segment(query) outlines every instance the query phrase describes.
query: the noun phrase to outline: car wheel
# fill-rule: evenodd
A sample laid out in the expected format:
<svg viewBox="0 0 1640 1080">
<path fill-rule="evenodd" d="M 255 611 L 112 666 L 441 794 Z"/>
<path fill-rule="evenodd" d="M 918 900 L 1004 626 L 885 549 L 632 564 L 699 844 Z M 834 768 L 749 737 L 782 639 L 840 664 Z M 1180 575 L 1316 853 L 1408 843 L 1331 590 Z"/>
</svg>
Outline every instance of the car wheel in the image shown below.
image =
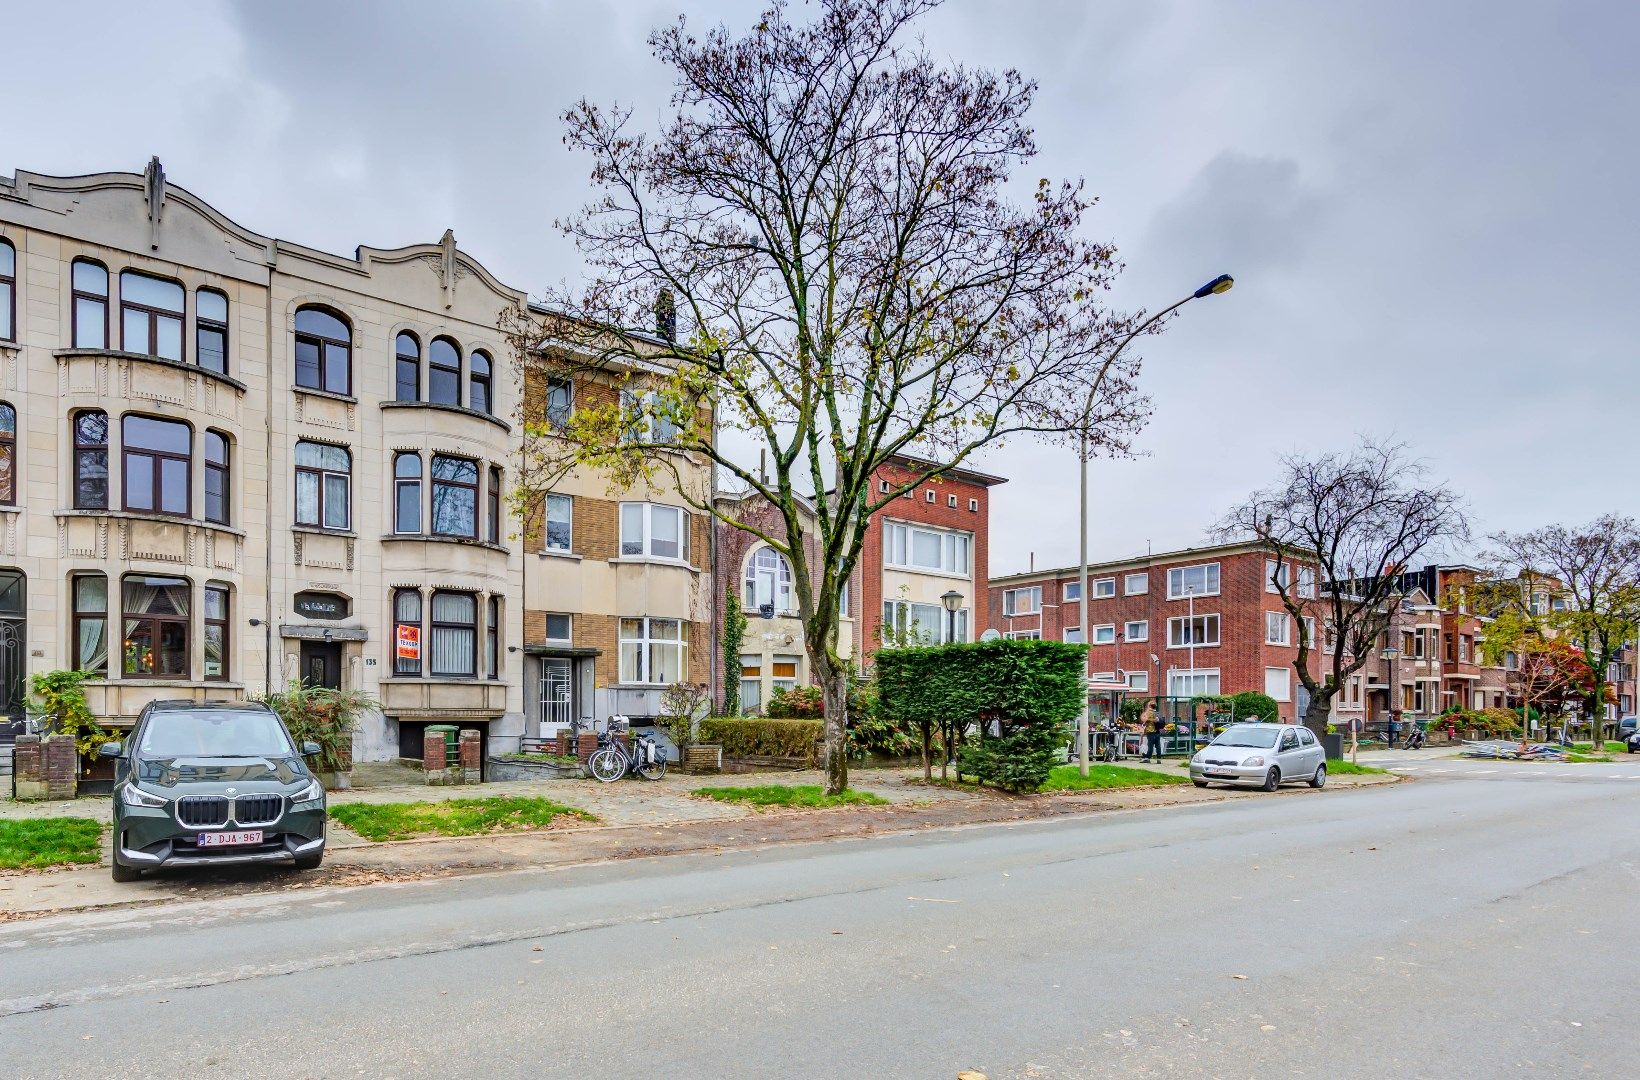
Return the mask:
<svg viewBox="0 0 1640 1080">
<path fill-rule="evenodd" d="M 314 870 L 320 867 L 323 859 L 323 851 L 317 854 L 297 857 L 293 863 L 293 868 L 298 871 Z"/>
<path fill-rule="evenodd" d="M 1327 778 L 1327 770 L 1325 764 L 1318 766 L 1316 771 L 1309 783 L 1312 788 L 1319 789 L 1325 786 Z"/>
<path fill-rule="evenodd" d="M 118 861 L 117 857 L 111 857 L 111 872 L 112 880 L 117 883 L 126 883 L 138 881 L 142 878 L 142 873 L 139 869 L 126 866 Z"/>
<path fill-rule="evenodd" d="M 1278 768 L 1272 767 L 1266 775 L 1262 788 L 1265 792 L 1271 792 L 1276 791 L 1280 783 L 1280 772 Z"/>
<path fill-rule="evenodd" d="M 1194 779 L 1193 782 L 1196 787 L 1201 788 L 1208 788 L 1208 782 L 1200 779 Z"/>
</svg>

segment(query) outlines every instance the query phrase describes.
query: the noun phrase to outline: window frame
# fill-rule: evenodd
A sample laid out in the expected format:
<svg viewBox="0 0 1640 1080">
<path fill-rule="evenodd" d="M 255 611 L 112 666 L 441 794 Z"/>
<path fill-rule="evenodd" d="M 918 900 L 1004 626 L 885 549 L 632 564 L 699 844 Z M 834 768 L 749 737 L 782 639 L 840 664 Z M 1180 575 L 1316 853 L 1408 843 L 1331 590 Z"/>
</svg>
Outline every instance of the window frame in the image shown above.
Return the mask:
<svg viewBox="0 0 1640 1080">
<path fill-rule="evenodd" d="M 1292 701 L 1292 681 L 1293 669 L 1288 666 L 1277 666 L 1271 665 L 1264 668 L 1264 693 L 1275 701 L 1284 703 Z M 1271 677 L 1274 673 L 1280 675 L 1284 682 L 1284 688 L 1280 694 L 1271 693 Z"/>
<path fill-rule="evenodd" d="M 665 618 L 646 616 L 620 616 L 617 621 L 617 680 L 624 685 L 658 686 L 668 684 L 653 679 L 652 648 L 678 648 L 678 667 L 680 675 L 686 680 L 689 671 L 690 623 L 687 619 Z M 627 645 L 639 645 L 637 678 L 629 678 L 627 669 Z M 677 624 L 679 637 L 675 639 L 656 638 L 653 631 L 656 623 Z M 641 637 L 627 637 L 627 623 L 636 622 L 641 623 Z"/>
<path fill-rule="evenodd" d="M 202 679 L 209 681 L 230 681 L 230 657 L 232 597 L 230 587 L 224 584 L 209 582 L 203 587 L 201 656 L 204 661 L 208 662 L 209 653 L 208 649 L 212 628 L 219 630 L 221 637 L 221 647 L 220 654 L 221 672 L 214 676 L 207 670 L 202 670 Z M 210 605 L 212 594 L 220 595 L 222 602 L 222 618 L 211 618 Z"/>
<path fill-rule="evenodd" d="M 188 680 L 192 674 L 192 583 L 188 578 L 175 575 L 130 573 L 120 576 L 121 640 L 122 646 L 120 678 L 135 680 Z M 186 615 L 158 615 L 151 613 L 133 613 L 126 610 L 126 581 L 130 578 L 154 579 L 177 582 L 187 587 L 189 611 Z M 133 638 L 131 622 L 149 625 L 149 639 L 154 656 L 154 670 L 150 672 L 135 672 L 128 670 L 123 646 Z M 183 663 L 181 672 L 157 671 L 161 651 L 159 647 L 165 625 L 180 625 L 183 629 Z"/>
<path fill-rule="evenodd" d="M 1080 603 L 1080 580 L 1063 582 L 1061 593 L 1061 604 Z"/>
<path fill-rule="evenodd" d="M 193 427 L 185 421 L 139 413 L 126 413 L 121 416 L 120 447 L 122 500 L 121 507 L 125 512 L 161 514 L 165 516 L 188 518 L 192 517 L 192 457 L 196 434 Z M 133 448 L 125 426 L 132 419 L 140 419 L 162 424 L 179 426 L 188 432 L 188 452 L 184 454 L 141 447 Z M 180 511 L 164 509 L 163 465 L 165 461 L 180 462 L 185 470 L 184 489 L 186 497 L 184 509 Z M 151 459 L 150 492 L 152 507 L 133 506 L 130 499 L 134 472 L 130 466 L 133 456 Z"/>
<path fill-rule="evenodd" d="M 1186 599 L 1192 596 L 1199 597 L 1212 597 L 1220 595 L 1222 584 L 1222 570 L 1219 562 L 1211 562 L 1168 568 L 1167 573 L 1167 597 L 1169 601 Z M 1210 567 L 1212 571 L 1213 586 L 1211 591 L 1180 591 L 1175 588 L 1176 577 L 1182 583 L 1182 575 L 1188 571 L 1199 570 L 1203 571 L 1204 584 L 1208 576 L 1206 572 Z"/>
<path fill-rule="evenodd" d="M 548 376 L 545 380 L 543 399 L 543 422 L 555 430 L 562 431 L 567 428 L 575 408 L 575 384 L 573 379 L 561 376 Z M 554 392 L 558 387 L 564 390 L 564 404 L 561 410 L 561 416 L 555 414 L 559 412 L 554 406 Z"/>
<path fill-rule="evenodd" d="M 179 281 L 127 267 L 119 273 L 121 328 L 120 347 L 122 351 L 180 363 L 188 363 L 188 352 L 186 346 L 187 288 Z M 181 294 L 181 307 L 176 312 L 127 299 L 126 277 L 139 278 L 176 286 Z M 126 315 L 129 311 L 147 316 L 147 331 L 150 348 L 146 350 L 133 349 L 126 339 Z M 161 319 L 172 319 L 176 320 L 179 356 L 167 357 L 156 351 L 159 341 L 159 324 Z"/>
<path fill-rule="evenodd" d="M 298 324 L 303 313 L 309 311 L 324 314 L 340 322 L 346 332 L 345 339 L 332 338 L 320 332 L 298 328 L 293 331 L 293 383 L 296 388 L 350 396 L 353 394 L 353 372 L 352 321 L 338 311 L 320 304 L 308 304 L 298 308 L 292 318 Z M 307 384 L 300 380 L 300 363 L 295 361 L 295 350 L 305 339 L 317 346 L 317 384 Z M 328 345 L 338 345 L 344 349 L 346 385 L 340 390 L 328 385 Z"/>
<path fill-rule="evenodd" d="M 1187 669 L 1172 669 L 1166 672 L 1166 687 L 1169 697 L 1191 697 L 1216 695 L 1222 692 L 1222 677 L 1220 668 L 1208 668 L 1202 669 L 1191 668 Z M 1188 680 L 1190 684 L 1188 693 L 1176 693 L 1176 681 Z M 1206 682 L 1210 677 L 1216 685 L 1211 689 L 1207 689 Z M 1203 685 L 1201 689 L 1195 689 L 1196 679 L 1202 680 Z"/>
<path fill-rule="evenodd" d="M 351 501 L 351 468 L 353 457 L 351 447 L 304 438 L 298 439 L 293 448 L 293 473 L 295 477 L 295 501 L 291 520 L 298 526 L 333 532 L 352 532 Z M 316 446 L 342 450 L 347 455 L 348 468 L 345 473 L 320 466 L 294 465 L 296 455 L 304 443 Z M 346 480 L 346 523 L 339 526 L 326 524 L 328 479 L 338 475 Z M 303 521 L 301 515 L 299 490 L 303 473 L 314 476 L 317 488 L 316 521 Z"/>
<path fill-rule="evenodd" d="M 1220 646 L 1222 639 L 1222 621 L 1219 613 L 1199 613 L 1193 616 L 1186 615 L 1168 618 L 1167 647 L 1171 649 L 1208 648 Z M 1196 621 L 1201 622 L 1204 640 L 1209 619 L 1214 632 L 1212 641 L 1202 640 L 1196 641 L 1176 640 L 1175 628 Z M 1194 626 L 1190 631 L 1194 634 Z"/>
<path fill-rule="evenodd" d="M 108 675 L 111 640 L 109 633 L 111 616 L 108 575 L 100 571 L 73 572 L 69 576 L 72 648 L 76 670 L 90 671 L 105 679 Z M 82 641 L 81 624 L 86 621 L 101 621 L 103 625 L 103 664 L 93 667 L 82 653 Z M 103 608 L 101 613 L 82 608 L 79 595 L 79 585 L 81 580 L 100 579 L 103 583 Z M 123 591 L 122 587 L 122 626 L 123 630 Z"/>
<path fill-rule="evenodd" d="M 499 681 L 501 677 L 500 657 L 501 651 L 500 629 L 501 623 L 500 596 L 491 593 L 486 599 L 485 626 L 486 676 L 490 681 Z"/>
<path fill-rule="evenodd" d="M 1265 645 L 1273 647 L 1291 647 L 1293 643 L 1292 638 L 1292 620 L 1287 612 L 1265 610 Z"/>
<path fill-rule="evenodd" d="M 204 370 L 227 376 L 230 370 L 229 320 L 231 316 L 231 303 L 225 291 L 209 286 L 200 286 L 194 290 L 195 364 Z M 201 334 L 206 331 L 215 331 L 221 334 L 221 368 L 208 367 L 203 362 L 205 351 L 201 345 Z M 221 299 L 224 311 L 223 319 L 208 318 L 200 313 L 199 298 L 202 294 L 209 294 Z"/>
<path fill-rule="evenodd" d="M 0 400 L 0 416 L 9 415 L 9 431 L 5 430 L 7 425 L 0 423 L 0 479 L 9 479 L 9 491 L 0 490 L 0 506 L 17 506 L 17 489 L 19 481 L 17 467 L 17 443 L 16 439 L 17 413 L 15 408 L 7 401 Z"/>
<path fill-rule="evenodd" d="M 17 284 L 17 252 L 14 244 L 4 237 L 0 237 L 0 247 L 9 251 L 11 267 L 9 275 L 0 266 L 0 289 L 7 290 L 4 302 L 0 304 L 0 313 L 6 317 L 7 321 L 0 335 L 0 340 L 13 342 L 18 340 L 18 334 L 16 310 Z"/>
<path fill-rule="evenodd" d="M 1093 599 L 1107 599 L 1117 597 L 1115 576 L 1090 579 L 1091 594 Z"/>
<path fill-rule="evenodd" d="M 648 559 L 690 566 L 690 534 L 692 527 L 692 516 L 686 508 L 670 504 L 630 502 L 620 502 L 618 512 L 618 545 L 619 557 L 623 559 Z M 655 509 L 673 512 L 679 515 L 680 555 L 672 556 L 653 553 L 654 535 L 653 522 Z M 628 507 L 641 507 L 641 551 L 636 553 L 628 552 L 627 548 L 631 542 L 626 532 Z"/>
<path fill-rule="evenodd" d="M 395 401 L 420 403 L 422 399 L 422 361 L 420 338 L 409 330 L 401 330 L 395 336 L 394 342 L 395 372 Z M 407 366 L 412 373 L 411 397 L 404 397 L 404 377 Z M 413 347 L 411 353 L 403 350 L 407 341 Z"/>
<path fill-rule="evenodd" d="M 463 406 L 463 371 L 464 365 L 462 351 L 458 343 L 446 335 L 439 335 L 430 341 L 428 349 L 427 374 L 427 404 L 459 408 Z M 447 401 L 435 397 L 435 372 L 449 374 L 455 400 Z M 439 362 L 440 345 L 448 346 L 454 357 L 454 367 Z"/>
<path fill-rule="evenodd" d="M 1112 645 L 1116 643 L 1116 627 L 1114 623 L 1090 625 L 1091 645 Z"/>
<path fill-rule="evenodd" d="M 71 287 L 70 305 L 71 311 L 71 340 L 75 349 L 109 349 L 110 336 L 109 313 L 111 296 L 112 278 L 107 266 L 98 260 L 86 258 L 76 258 L 71 261 L 70 281 Z M 97 344 L 85 344 L 81 339 L 80 300 L 98 305 L 101 309 L 102 322 L 101 329 L 101 342 Z M 98 269 L 104 275 L 101 294 L 83 290 L 74 282 L 74 269 L 81 264 Z"/>
<path fill-rule="evenodd" d="M 393 590 L 391 596 L 391 610 L 393 630 L 389 643 L 393 678 L 420 678 L 425 669 L 426 651 L 422 633 L 425 628 L 426 612 L 426 599 L 419 588 L 401 587 Z M 416 628 L 418 653 L 414 660 L 398 655 L 398 640 L 400 627 L 412 626 Z M 415 598 L 415 617 L 413 621 L 401 614 L 401 600 L 409 597 Z"/>
<path fill-rule="evenodd" d="M 475 348 L 469 354 L 467 360 L 467 408 L 492 416 L 494 411 L 493 388 L 494 362 L 485 349 Z M 482 385 L 484 402 L 482 406 L 477 403 L 475 392 Z M 483 375 L 479 374 L 479 364 L 481 360 L 483 364 Z"/>
<path fill-rule="evenodd" d="M 1125 596 L 1148 595 L 1149 571 L 1128 573 L 1123 576 L 1123 592 Z M 1132 587 L 1136 578 L 1140 582 L 1140 587 L 1136 589 Z"/>
<path fill-rule="evenodd" d="M 485 492 L 487 521 L 486 526 L 486 542 L 499 546 L 501 542 L 502 496 L 503 473 L 499 465 L 489 465 L 487 475 L 487 487 Z"/>
<path fill-rule="evenodd" d="M 883 533 L 884 565 L 913 573 L 934 574 L 967 580 L 973 573 L 974 533 L 964 530 L 935 528 L 903 521 L 887 521 Z M 939 566 L 931 566 L 915 562 L 916 534 L 925 534 L 937 538 L 939 546 Z"/>
<path fill-rule="evenodd" d="M 214 429 L 207 428 L 202 437 L 202 465 L 204 484 L 202 515 L 203 520 L 223 525 L 232 525 L 232 487 L 231 470 L 233 451 L 232 439 L 227 433 Z M 214 477 L 220 479 L 220 494 L 221 516 L 213 516 L 211 484 Z M 212 440 L 221 444 L 222 455 L 220 461 L 212 459 Z"/>
<path fill-rule="evenodd" d="M 548 492 L 544 497 L 542 507 L 542 550 L 547 552 L 572 553 L 574 533 L 574 496 L 555 492 Z M 566 532 L 564 546 L 555 546 L 552 540 L 552 508 L 555 500 L 562 500 L 561 505 L 566 506 L 568 511 L 564 521 Z"/>
<path fill-rule="evenodd" d="M 478 593 L 456 589 L 433 589 L 429 597 L 426 614 L 427 642 L 425 650 L 427 677 L 441 679 L 478 679 L 480 618 Z M 470 632 L 472 644 L 469 653 L 467 671 L 439 671 L 433 667 L 436 651 L 434 647 L 440 629 Z M 437 619 L 437 600 L 440 596 L 462 596 L 472 601 L 472 621 L 464 623 Z"/>
<path fill-rule="evenodd" d="M 1149 620 L 1128 620 L 1123 623 L 1123 642 L 1148 642 L 1148 634 Z M 1137 636 L 1131 636 L 1131 629 L 1136 626 L 1141 627 L 1141 633 Z"/>
<path fill-rule="evenodd" d="M 401 451 L 394 452 L 392 464 L 393 486 L 392 522 L 394 535 L 422 535 L 422 529 L 424 513 L 423 482 L 426 464 L 418 451 Z M 414 488 L 414 515 L 413 528 L 406 529 L 402 518 L 403 500 L 406 488 Z M 415 462 L 415 472 L 413 477 L 400 472 L 401 463 L 407 461 Z"/>
<path fill-rule="evenodd" d="M 70 416 L 73 445 L 73 505 L 75 509 L 108 510 L 110 503 L 109 476 L 110 462 L 110 419 L 106 410 L 100 409 L 75 410 Z M 102 494 L 100 503 L 83 502 L 81 496 L 82 464 L 88 456 L 100 453 L 102 458 Z M 103 437 L 100 443 L 81 442 L 80 421 L 89 416 L 101 416 L 103 421 Z"/>
<path fill-rule="evenodd" d="M 770 584 L 769 595 L 773 611 L 778 616 L 792 613 L 792 597 L 794 590 L 794 578 L 790 560 L 767 544 L 761 544 L 747 556 L 742 585 L 742 598 L 745 610 L 756 612 L 762 607 L 757 598 L 760 581 L 767 575 Z M 772 560 L 772 565 L 766 567 L 758 565 L 766 553 Z"/>
<path fill-rule="evenodd" d="M 1010 618 L 1026 617 L 1040 614 L 1042 609 L 1042 591 L 1041 586 L 1024 586 L 1003 590 L 1003 616 Z M 1014 597 L 1020 593 L 1033 594 L 1034 606 L 1027 610 L 1018 610 Z"/>
<path fill-rule="evenodd" d="M 483 474 L 479 460 L 448 454 L 436 453 L 431 456 L 428 473 L 431 499 L 428 524 L 429 535 L 445 536 L 477 540 L 480 534 L 481 498 L 481 481 Z M 471 492 L 471 528 L 465 532 L 452 531 L 442 528 L 438 519 L 437 508 L 441 489 L 454 489 Z M 437 476 L 438 463 L 442 461 L 458 463 L 472 467 L 474 479 L 470 482 L 463 480 L 441 479 Z"/>
</svg>

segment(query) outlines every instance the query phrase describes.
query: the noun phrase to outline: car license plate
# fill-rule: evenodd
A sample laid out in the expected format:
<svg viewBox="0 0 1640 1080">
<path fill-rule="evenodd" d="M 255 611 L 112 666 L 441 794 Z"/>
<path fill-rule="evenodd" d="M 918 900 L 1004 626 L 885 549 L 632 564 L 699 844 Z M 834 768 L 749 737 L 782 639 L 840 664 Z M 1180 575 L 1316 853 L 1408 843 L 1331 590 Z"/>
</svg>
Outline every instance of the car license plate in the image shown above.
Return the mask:
<svg viewBox="0 0 1640 1080">
<path fill-rule="evenodd" d="M 1203 774 L 1208 777 L 1225 778 L 1235 778 L 1236 774 L 1231 771 L 1219 769 L 1206 769 Z"/>
<path fill-rule="evenodd" d="M 240 830 L 198 834 L 197 843 L 199 847 L 230 846 L 260 844 L 263 840 L 263 830 Z"/>
</svg>

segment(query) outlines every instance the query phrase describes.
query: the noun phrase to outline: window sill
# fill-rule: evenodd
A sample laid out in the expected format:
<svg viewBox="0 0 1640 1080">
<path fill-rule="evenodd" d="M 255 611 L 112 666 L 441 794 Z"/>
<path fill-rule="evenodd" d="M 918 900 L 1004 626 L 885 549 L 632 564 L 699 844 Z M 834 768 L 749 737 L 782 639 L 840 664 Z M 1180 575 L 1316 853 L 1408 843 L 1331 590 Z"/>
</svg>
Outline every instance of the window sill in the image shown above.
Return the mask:
<svg viewBox="0 0 1640 1080">
<path fill-rule="evenodd" d="M 610 564 L 619 565 L 652 565 L 686 570 L 698 575 L 701 571 L 692 564 L 682 560 L 645 556 L 617 556 L 607 560 Z"/>
<path fill-rule="evenodd" d="M 970 572 L 956 572 L 892 564 L 884 562 L 884 570 L 962 581 L 972 581 Z M 1068 603 L 1075 603 L 1078 601 L 1071 601 Z"/>
<path fill-rule="evenodd" d="M 302 386 L 293 384 L 290 388 L 294 393 L 354 404 L 358 404 L 358 398 L 354 395 L 325 390 L 320 388 Z"/>
<path fill-rule="evenodd" d="M 505 554 L 509 554 L 509 549 L 503 545 L 475 538 L 437 534 L 408 534 L 390 533 L 381 535 L 381 542 L 411 542 L 440 543 L 483 548 Z"/>
<path fill-rule="evenodd" d="M 311 535 L 334 536 L 351 539 L 356 539 L 358 534 L 350 529 L 336 529 L 300 524 L 293 524 L 289 527 L 291 532 Z"/>
<path fill-rule="evenodd" d="M 381 409 L 425 409 L 462 415 L 487 422 L 496 426 L 505 432 L 511 432 L 511 425 L 495 415 L 466 407 L 432 402 L 387 400 L 380 403 Z"/>
<path fill-rule="evenodd" d="M 88 687 L 157 686 L 179 688 L 216 689 L 242 691 L 246 689 L 246 683 L 221 680 L 199 680 L 180 677 L 167 677 L 127 676 L 118 680 L 108 679 L 87 679 L 83 685 Z"/>
<path fill-rule="evenodd" d="M 194 364 L 147 354 L 110 349 L 82 348 L 55 351 L 54 356 L 61 362 L 80 357 L 103 357 L 122 361 L 147 363 L 174 370 L 196 374 L 231 387 L 243 395 L 249 390 L 246 384 L 234 378 Z"/>
<path fill-rule="evenodd" d="M 1202 643 L 1173 645 L 1171 644 L 1166 647 L 1171 650 L 1182 650 L 1212 648 L 1222 647 L 1220 642 L 1214 643 Z"/>
<path fill-rule="evenodd" d="M 244 538 L 247 534 L 242 530 L 227 525 L 198 518 L 141 511 L 102 509 L 80 509 L 73 508 L 54 510 L 54 516 L 60 519 L 69 518 L 106 518 L 147 521 L 164 524 L 193 526 Z M 13 509 L 6 506 L 0 510 Z"/>
<path fill-rule="evenodd" d="M 583 556 L 577 553 L 564 551 L 552 550 L 549 549 L 536 552 L 537 557 L 542 558 L 548 558 L 579 562 L 583 560 Z"/>
<path fill-rule="evenodd" d="M 1222 594 L 1218 591 L 1208 593 L 1183 594 L 1176 596 L 1171 595 L 1166 598 L 1168 602 L 1209 599 L 1218 597 Z"/>
<path fill-rule="evenodd" d="M 430 676 L 414 676 L 394 675 L 383 677 L 378 681 L 395 685 L 505 685 L 504 680 L 494 680 L 477 675 L 467 676 L 450 675 Z"/>
<path fill-rule="evenodd" d="M 0 350 L 19 351 L 22 347 L 19 341 L 12 339 L 0 339 Z"/>
</svg>

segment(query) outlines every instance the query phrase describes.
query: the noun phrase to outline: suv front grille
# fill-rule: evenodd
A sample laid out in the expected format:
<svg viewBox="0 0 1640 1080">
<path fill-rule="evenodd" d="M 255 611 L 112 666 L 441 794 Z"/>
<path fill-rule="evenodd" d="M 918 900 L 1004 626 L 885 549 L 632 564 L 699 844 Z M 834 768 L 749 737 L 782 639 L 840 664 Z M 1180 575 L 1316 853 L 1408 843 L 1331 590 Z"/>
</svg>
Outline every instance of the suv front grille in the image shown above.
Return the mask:
<svg viewBox="0 0 1640 1080">
<path fill-rule="evenodd" d="M 229 801 L 226 797 L 212 796 L 185 796 L 177 800 L 176 812 L 179 823 L 187 827 L 202 827 L 215 828 L 226 824 L 229 816 Z"/>
<path fill-rule="evenodd" d="M 240 826 L 249 826 L 269 824 L 277 820 L 282 812 L 283 796 L 276 794 L 260 794 L 237 797 L 234 806 L 234 819 Z"/>
</svg>

